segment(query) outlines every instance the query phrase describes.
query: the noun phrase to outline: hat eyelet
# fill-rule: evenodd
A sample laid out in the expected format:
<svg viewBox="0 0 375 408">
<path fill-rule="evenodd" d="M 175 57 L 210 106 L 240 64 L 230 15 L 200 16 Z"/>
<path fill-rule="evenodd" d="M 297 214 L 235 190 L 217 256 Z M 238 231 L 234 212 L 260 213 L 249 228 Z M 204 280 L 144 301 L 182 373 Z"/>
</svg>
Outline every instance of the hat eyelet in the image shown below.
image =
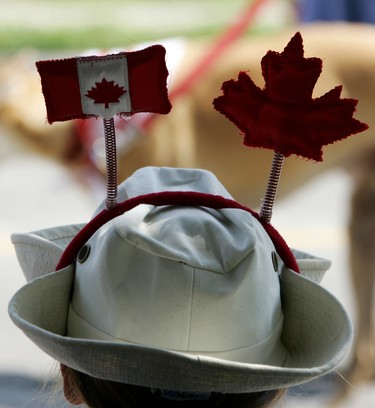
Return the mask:
<svg viewBox="0 0 375 408">
<path fill-rule="evenodd" d="M 77 257 L 77 261 L 80 263 L 84 263 L 87 259 L 89 256 L 91 250 L 91 246 L 89 244 L 85 244 L 80 250 Z"/>
<path fill-rule="evenodd" d="M 275 251 L 272 251 L 271 255 L 273 266 L 275 272 L 278 272 L 279 267 L 278 263 L 278 259 L 277 255 Z"/>
</svg>

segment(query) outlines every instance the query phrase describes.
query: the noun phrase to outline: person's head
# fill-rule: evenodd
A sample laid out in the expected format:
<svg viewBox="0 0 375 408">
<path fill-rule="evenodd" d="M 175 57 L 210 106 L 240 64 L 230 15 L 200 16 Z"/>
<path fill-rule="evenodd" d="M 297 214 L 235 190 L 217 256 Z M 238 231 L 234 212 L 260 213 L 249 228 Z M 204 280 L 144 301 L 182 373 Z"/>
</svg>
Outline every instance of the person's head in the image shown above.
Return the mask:
<svg viewBox="0 0 375 408">
<path fill-rule="evenodd" d="M 192 398 L 196 406 L 251 406 L 249 401 L 267 404 L 288 387 L 308 381 L 334 369 L 345 356 L 351 341 L 351 326 L 346 313 L 338 301 L 317 283 L 329 266 L 329 262 L 298 251 L 291 251 L 276 230 L 260 220 L 257 214 L 235 202 L 212 174 L 205 171 L 189 169 L 147 168 L 138 171 L 119 187 L 120 204 L 113 210 L 102 210 L 85 226 L 60 227 L 35 233 L 13 236 L 20 262 L 31 281 L 17 292 L 10 304 L 10 314 L 15 323 L 42 349 L 62 364 L 67 397 L 76 402 L 85 401 L 90 408 L 101 408 L 101 400 L 126 394 L 124 406 L 134 406 L 144 398 L 163 401 L 163 405 L 184 403 L 181 398 Z M 53 274 L 51 266 L 60 259 L 57 272 Z"/>
<path fill-rule="evenodd" d="M 73 405 L 79 405 L 84 404 L 91 408 L 106 408 L 110 407 L 123 408 L 142 408 L 146 407 L 151 408 L 169 408 L 173 407 L 178 408 L 253 408 L 262 408 L 269 407 L 281 399 L 286 393 L 286 389 L 237 394 L 207 393 L 196 394 L 188 393 L 180 393 L 162 390 L 153 389 L 106 380 L 99 379 L 80 372 L 64 365 L 61 365 L 61 372 L 63 379 L 64 394 L 67 401 Z"/>
</svg>

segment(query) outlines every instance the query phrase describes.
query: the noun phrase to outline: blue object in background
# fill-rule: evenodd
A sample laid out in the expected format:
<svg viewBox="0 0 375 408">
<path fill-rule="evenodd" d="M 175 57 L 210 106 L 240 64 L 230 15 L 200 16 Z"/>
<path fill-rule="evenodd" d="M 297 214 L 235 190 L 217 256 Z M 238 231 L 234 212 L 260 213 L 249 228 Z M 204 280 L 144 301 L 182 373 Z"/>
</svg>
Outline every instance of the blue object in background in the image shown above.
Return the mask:
<svg viewBox="0 0 375 408">
<path fill-rule="evenodd" d="M 298 7 L 300 20 L 304 22 L 321 21 L 345 21 L 352 22 L 375 23 L 375 0 L 297 0 L 297 5 Z"/>
</svg>

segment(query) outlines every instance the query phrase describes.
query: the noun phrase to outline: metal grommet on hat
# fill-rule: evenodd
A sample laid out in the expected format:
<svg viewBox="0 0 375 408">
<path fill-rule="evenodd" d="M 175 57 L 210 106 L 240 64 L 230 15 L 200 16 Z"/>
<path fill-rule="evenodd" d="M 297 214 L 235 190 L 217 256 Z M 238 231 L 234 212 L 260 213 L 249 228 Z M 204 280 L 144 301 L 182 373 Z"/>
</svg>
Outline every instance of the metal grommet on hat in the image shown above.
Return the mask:
<svg viewBox="0 0 375 408">
<path fill-rule="evenodd" d="M 83 263 L 87 260 L 89 256 L 91 251 L 91 247 L 89 244 L 85 244 L 81 249 L 78 254 L 77 259 L 77 260 L 79 263 Z"/>
</svg>

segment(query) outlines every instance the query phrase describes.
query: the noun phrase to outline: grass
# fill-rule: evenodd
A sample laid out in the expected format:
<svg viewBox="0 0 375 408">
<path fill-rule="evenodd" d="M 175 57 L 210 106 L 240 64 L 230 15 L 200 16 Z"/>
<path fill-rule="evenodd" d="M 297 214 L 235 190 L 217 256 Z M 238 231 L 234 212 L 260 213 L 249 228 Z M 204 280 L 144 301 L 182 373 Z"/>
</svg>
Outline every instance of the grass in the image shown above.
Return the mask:
<svg viewBox="0 0 375 408">
<path fill-rule="evenodd" d="M 0 50 L 4 51 L 15 50 L 22 48 L 53 49 L 78 49 L 95 47 L 110 48 L 143 41 L 147 41 L 174 36 L 186 36 L 190 37 L 205 36 L 215 34 L 227 24 L 231 15 L 236 16 L 243 4 L 248 4 L 247 0 L 137 0 L 111 0 L 107 1 L 91 0 L 0 0 Z"/>
<path fill-rule="evenodd" d="M 105 28 L 107 27 L 87 27 L 83 29 L 56 29 L 47 31 L 35 29 L 9 29 L 5 32 L 0 30 L 0 49 L 3 51 L 11 51 L 26 48 L 34 48 L 44 50 L 70 49 L 107 48 L 111 48 L 122 47 L 129 44 L 159 39 L 177 35 L 191 37 L 197 37 L 208 36 L 216 33 L 220 27 L 209 27 L 205 29 L 197 30 L 181 30 L 175 31 L 165 30 L 159 31 L 157 36 L 154 31 L 136 30 L 128 30 L 117 27 Z"/>
<path fill-rule="evenodd" d="M 46 50 L 105 48 L 123 47 L 129 44 L 145 41 L 153 41 L 174 36 L 195 37 L 211 36 L 221 32 L 234 21 L 249 4 L 249 0 L 90 0 L 0 0 L 0 50 L 4 53 L 26 48 Z"/>
</svg>

